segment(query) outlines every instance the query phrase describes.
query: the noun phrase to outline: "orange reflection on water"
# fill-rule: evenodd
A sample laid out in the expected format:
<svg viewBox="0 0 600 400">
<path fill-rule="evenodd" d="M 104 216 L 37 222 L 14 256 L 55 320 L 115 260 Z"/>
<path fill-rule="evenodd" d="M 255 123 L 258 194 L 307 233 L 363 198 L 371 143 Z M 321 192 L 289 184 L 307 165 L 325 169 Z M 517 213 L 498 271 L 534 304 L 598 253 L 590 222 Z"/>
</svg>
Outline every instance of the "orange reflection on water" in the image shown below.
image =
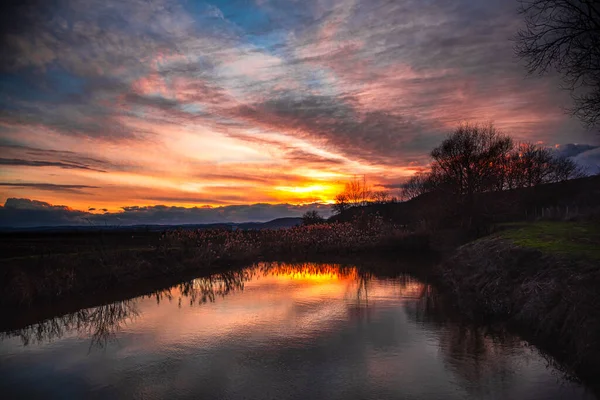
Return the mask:
<svg viewBox="0 0 600 400">
<path fill-rule="evenodd" d="M 268 263 L 262 263 L 257 266 L 265 270 L 265 274 L 276 277 L 283 280 L 289 280 L 311 282 L 317 284 L 322 282 L 339 281 L 351 281 L 358 279 L 358 270 L 354 267 L 343 267 L 338 264 L 319 264 L 311 263 L 293 264 L 283 263 L 275 265 Z"/>
<path fill-rule="evenodd" d="M 259 384 L 263 387 L 280 386 L 270 393 L 286 394 L 291 386 L 306 387 L 307 377 L 326 388 L 333 384 L 367 393 L 372 388 L 393 398 L 445 398 L 454 393 L 460 398 L 488 398 L 490 394 L 500 393 L 503 398 L 528 398 L 531 382 L 536 383 L 536 394 L 549 376 L 544 361 L 533 351 L 525 353 L 520 339 L 487 334 L 486 329 L 451 322 L 430 286 L 405 275 L 378 278 L 357 268 L 331 264 L 300 264 L 260 263 L 244 270 L 225 272 L 179 284 L 171 289 L 138 298 L 82 310 L 21 330 L 16 334 L 29 343 L 32 336 L 43 342 L 70 338 L 60 345 L 43 348 L 51 357 L 30 358 L 37 352 L 28 352 L 6 341 L 3 350 L 11 352 L 2 359 L 21 367 L 24 360 L 34 366 L 46 363 L 46 368 L 75 373 L 86 372 L 86 380 L 103 389 L 111 385 L 139 383 L 138 392 L 162 398 L 169 394 L 175 381 L 179 393 L 196 393 L 198 398 L 222 398 L 224 381 L 235 398 L 262 398 L 267 396 L 246 396 L 246 390 Z M 73 338 L 77 333 L 81 339 L 106 344 L 111 335 L 119 341 L 107 351 L 95 353 Z M 312 369 L 313 375 L 303 375 L 307 369 Z M 207 390 L 216 396 L 207 396 L 203 389 Z"/>
<path fill-rule="evenodd" d="M 408 278 L 378 280 L 354 267 L 349 267 L 336 264 L 320 264 L 258 263 L 252 267 L 239 271 L 227 272 L 193 280 L 157 294 L 149 298 L 137 300 L 141 317 L 131 327 L 132 331 L 151 332 L 152 339 L 138 345 L 145 347 L 168 346 L 185 338 L 187 343 L 194 346 L 201 344 L 211 346 L 223 341 L 236 340 L 241 337 L 260 338 L 267 341 L 279 338 L 307 339 L 331 330 L 333 325 L 355 318 L 360 318 L 359 309 L 368 309 L 377 304 L 391 304 L 417 297 L 425 290 L 425 285 Z"/>
<path fill-rule="evenodd" d="M 212 346 L 234 338 L 253 337 L 260 341 L 280 338 L 293 339 L 309 339 L 330 331 L 332 327 L 370 313 L 379 305 L 387 305 L 422 297 L 429 287 L 407 276 L 379 279 L 357 268 L 335 264 L 295 263 L 258 263 L 246 269 L 221 273 L 184 282 L 168 289 L 134 299 L 85 310 L 47 321 L 21 333 L 28 343 L 30 336 L 38 341 L 52 341 L 67 335 L 89 337 L 99 343 L 121 331 L 142 334 L 143 338 L 130 346 L 132 352 L 173 346 Z"/>
</svg>

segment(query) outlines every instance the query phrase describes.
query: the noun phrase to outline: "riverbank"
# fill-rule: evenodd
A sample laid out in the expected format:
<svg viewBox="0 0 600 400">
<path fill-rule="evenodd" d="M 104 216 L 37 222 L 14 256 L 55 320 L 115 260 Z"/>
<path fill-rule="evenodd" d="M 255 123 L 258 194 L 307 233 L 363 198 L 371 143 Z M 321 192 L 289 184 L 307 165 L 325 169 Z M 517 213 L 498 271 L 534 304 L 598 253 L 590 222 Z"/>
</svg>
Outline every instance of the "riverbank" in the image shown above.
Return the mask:
<svg viewBox="0 0 600 400">
<path fill-rule="evenodd" d="M 462 313 L 472 318 L 505 322 L 536 343 L 549 348 L 552 355 L 583 379 L 592 380 L 600 376 L 600 264 L 600 226 L 588 223 L 562 222 L 540 222 L 505 226 L 504 230 L 460 247 L 438 269 L 441 284 L 452 294 L 457 306 Z"/>
<path fill-rule="evenodd" d="M 129 237 L 121 233 L 114 237 L 77 236 L 60 240 L 37 237 L 21 242 L 21 249 L 11 245 L 10 257 L 2 259 L 0 307 L 13 310 L 38 309 L 43 305 L 61 304 L 68 311 L 82 299 L 106 299 L 102 302 L 149 291 L 195 277 L 230 270 L 262 260 L 295 261 L 335 260 L 355 263 L 362 257 L 392 256 L 405 258 L 412 253 L 433 254 L 432 248 L 455 246 L 461 239 L 457 233 L 444 232 L 438 237 L 401 231 L 387 225 L 335 223 L 300 227 L 283 230 L 239 231 L 209 230 L 178 230 Z M 503 225 L 501 231 L 452 250 L 439 267 L 434 269 L 433 280 L 449 294 L 461 313 L 471 318 L 505 322 L 536 344 L 550 343 L 549 353 L 585 378 L 600 373 L 600 307 L 600 265 L 600 227 L 587 223 L 559 222 L 539 222 Z M 19 324 L 38 319 L 36 315 Z"/>
<path fill-rule="evenodd" d="M 6 252 L 12 256 L 1 260 L 2 265 L 0 272 L 0 307 L 26 307 L 83 293 L 88 294 L 101 292 L 118 287 L 130 286 L 143 279 L 163 278 L 167 279 L 189 273 L 208 273 L 225 268 L 231 268 L 265 259 L 308 259 L 312 257 L 424 251 L 430 248 L 428 235 L 405 232 L 376 218 L 361 223 L 337 223 L 310 225 L 278 230 L 273 229 L 253 230 L 173 230 L 158 234 L 143 234 L 141 240 L 133 235 L 130 239 L 122 233 L 114 237 L 104 234 L 93 235 L 84 240 L 79 236 L 59 241 L 54 238 L 32 238 L 17 251 L 13 248 Z"/>
</svg>

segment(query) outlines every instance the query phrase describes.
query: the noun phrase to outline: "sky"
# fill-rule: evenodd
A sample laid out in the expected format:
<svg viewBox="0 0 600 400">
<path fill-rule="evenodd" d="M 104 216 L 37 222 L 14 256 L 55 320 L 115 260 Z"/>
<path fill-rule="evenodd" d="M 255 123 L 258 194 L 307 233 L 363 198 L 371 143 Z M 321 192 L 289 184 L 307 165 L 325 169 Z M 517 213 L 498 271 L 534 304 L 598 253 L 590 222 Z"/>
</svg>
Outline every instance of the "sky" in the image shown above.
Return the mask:
<svg viewBox="0 0 600 400">
<path fill-rule="evenodd" d="M 296 216 L 313 207 L 323 211 L 348 180 L 363 176 L 374 188 L 394 190 L 411 175 L 428 168 L 428 152 L 461 122 L 490 122 L 519 141 L 532 141 L 559 148 L 584 166 L 597 169 L 600 164 L 600 137 L 563 112 L 570 104 L 570 94 L 560 89 L 558 76 L 527 76 L 523 63 L 514 57 L 512 39 L 522 24 L 517 0 L 394 0 L 226 0 L 209 2 L 192 0 L 9 0 L 0 18 L 0 200 L 2 217 L 14 209 L 86 214 L 134 215 L 130 221 L 153 222 L 156 212 L 196 214 L 193 223 L 268 219 L 285 215 Z"/>
</svg>

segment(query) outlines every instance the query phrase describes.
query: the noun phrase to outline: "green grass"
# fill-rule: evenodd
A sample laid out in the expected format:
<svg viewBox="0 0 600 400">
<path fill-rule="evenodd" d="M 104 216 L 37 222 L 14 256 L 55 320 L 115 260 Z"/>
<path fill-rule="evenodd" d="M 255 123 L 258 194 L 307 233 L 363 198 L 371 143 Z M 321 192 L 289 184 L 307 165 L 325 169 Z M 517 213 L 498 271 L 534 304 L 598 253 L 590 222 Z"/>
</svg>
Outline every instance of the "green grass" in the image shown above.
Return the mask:
<svg viewBox="0 0 600 400">
<path fill-rule="evenodd" d="M 498 234 L 502 237 L 511 241 L 519 246 L 537 249 L 545 252 L 564 255 L 596 259 L 600 259 L 600 227 L 596 224 L 576 222 L 568 222 L 542 221 L 544 222 L 506 224 L 502 226 L 503 230 Z"/>
</svg>

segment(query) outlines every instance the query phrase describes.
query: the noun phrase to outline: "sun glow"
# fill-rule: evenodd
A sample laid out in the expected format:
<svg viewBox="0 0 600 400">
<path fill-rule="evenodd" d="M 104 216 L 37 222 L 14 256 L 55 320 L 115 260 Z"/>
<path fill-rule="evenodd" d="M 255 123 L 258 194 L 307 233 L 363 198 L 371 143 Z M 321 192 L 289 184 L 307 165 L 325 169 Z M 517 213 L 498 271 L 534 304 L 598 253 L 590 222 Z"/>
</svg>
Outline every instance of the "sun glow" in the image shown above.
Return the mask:
<svg viewBox="0 0 600 400">
<path fill-rule="evenodd" d="M 300 199 L 304 199 L 310 202 L 317 200 L 324 202 L 332 202 L 336 194 L 340 192 L 342 189 L 341 185 L 330 183 L 319 183 L 317 184 L 309 184 L 305 186 L 278 186 L 274 187 L 275 192 L 274 195 L 284 201 L 288 198 L 293 197 Z"/>
<path fill-rule="evenodd" d="M 285 280 L 291 280 L 309 283 L 322 283 L 345 280 L 354 280 L 359 276 L 356 268 L 345 269 L 336 264 L 307 264 L 300 267 L 285 264 L 269 270 L 269 275 Z"/>
</svg>

